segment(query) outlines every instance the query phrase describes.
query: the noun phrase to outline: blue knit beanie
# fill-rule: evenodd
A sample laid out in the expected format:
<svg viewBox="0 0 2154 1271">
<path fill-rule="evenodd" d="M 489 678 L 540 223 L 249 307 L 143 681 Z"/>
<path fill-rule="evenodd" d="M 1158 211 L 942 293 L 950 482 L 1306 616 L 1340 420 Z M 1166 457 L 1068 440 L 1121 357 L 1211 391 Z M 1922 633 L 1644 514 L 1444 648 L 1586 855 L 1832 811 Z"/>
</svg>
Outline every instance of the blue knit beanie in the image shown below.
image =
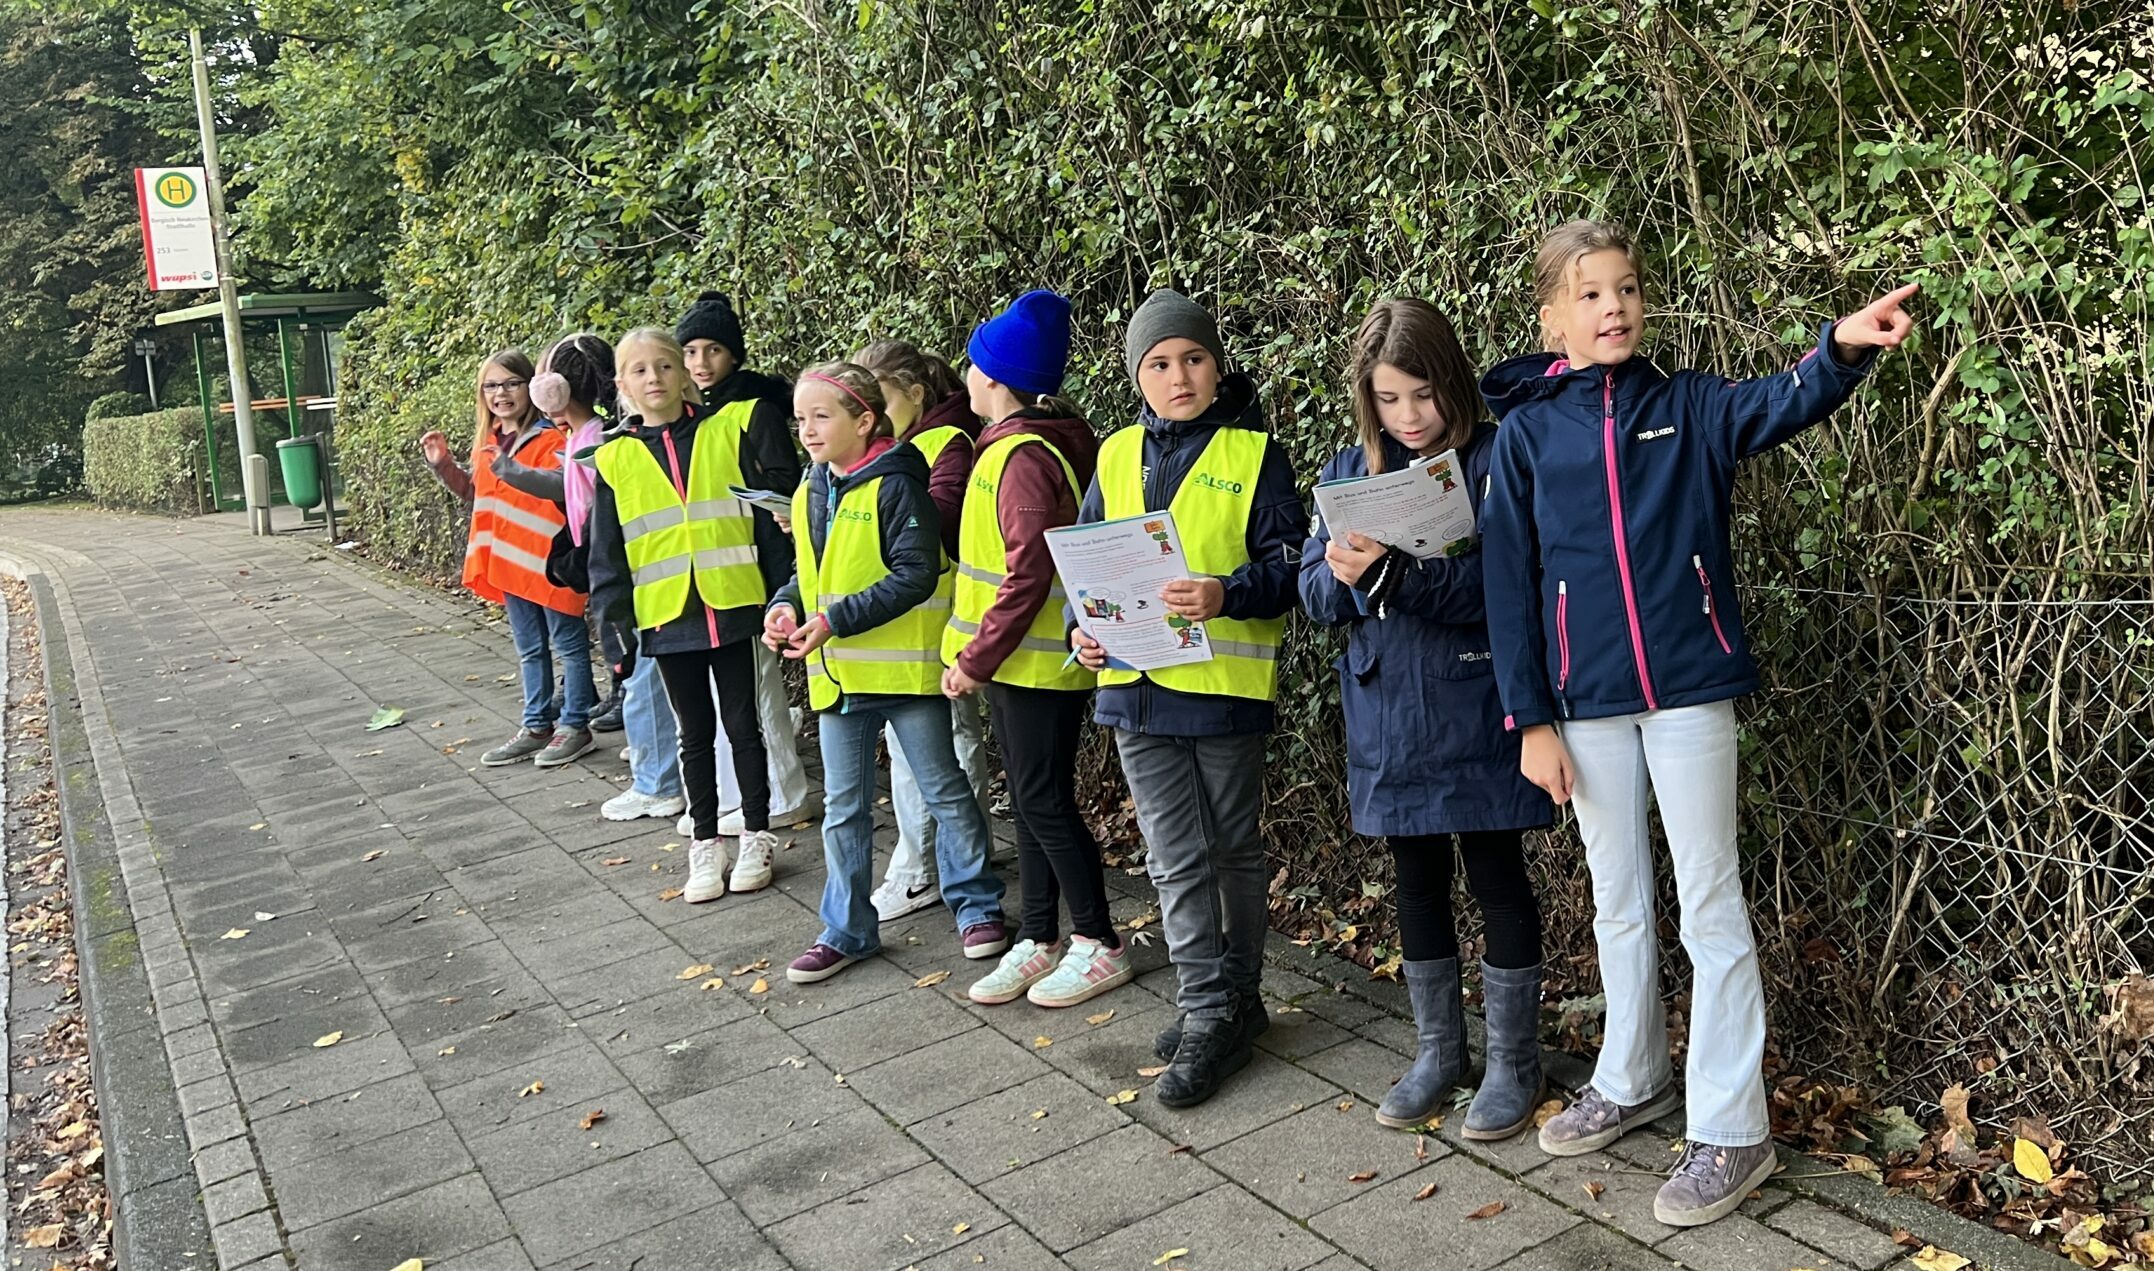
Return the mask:
<svg viewBox="0 0 2154 1271">
<path fill-rule="evenodd" d="M 1066 369 L 1070 340 L 1070 305 L 1067 299 L 1049 290 L 1032 290 L 1018 297 L 1006 310 L 982 323 L 971 336 L 966 350 L 971 361 L 987 376 L 1017 391 L 1040 395 L 1055 393 L 1062 385 Z"/>
</svg>

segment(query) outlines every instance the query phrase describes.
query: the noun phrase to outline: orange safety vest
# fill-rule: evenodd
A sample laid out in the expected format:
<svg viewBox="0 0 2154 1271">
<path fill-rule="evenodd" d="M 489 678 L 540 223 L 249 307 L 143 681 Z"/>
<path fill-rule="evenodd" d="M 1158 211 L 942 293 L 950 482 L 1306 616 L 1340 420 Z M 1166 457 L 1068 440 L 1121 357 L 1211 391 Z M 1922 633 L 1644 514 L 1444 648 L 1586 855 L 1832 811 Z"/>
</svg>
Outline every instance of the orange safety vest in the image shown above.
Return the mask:
<svg viewBox="0 0 2154 1271">
<path fill-rule="evenodd" d="M 462 583 L 473 592 L 498 605 L 509 594 L 566 614 L 583 615 L 588 597 L 583 593 L 555 586 L 547 578 L 545 564 L 555 536 L 567 525 L 564 511 L 549 500 L 517 490 L 496 477 L 484 455 L 474 456 L 472 467 L 474 505 Z M 519 450 L 516 457 L 528 467 L 547 467 L 561 462 L 567 433 L 548 425 Z"/>
</svg>

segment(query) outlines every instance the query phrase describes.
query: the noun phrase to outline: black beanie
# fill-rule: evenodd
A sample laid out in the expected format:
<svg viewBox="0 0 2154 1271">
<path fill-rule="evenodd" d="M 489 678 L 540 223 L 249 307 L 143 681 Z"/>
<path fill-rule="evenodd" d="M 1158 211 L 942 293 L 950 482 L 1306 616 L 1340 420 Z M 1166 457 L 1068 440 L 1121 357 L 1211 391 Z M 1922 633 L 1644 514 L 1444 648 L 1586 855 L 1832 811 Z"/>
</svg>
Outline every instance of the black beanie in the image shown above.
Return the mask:
<svg viewBox="0 0 2154 1271">
<path fill-rule="evenodd" d="M 729 298 L 721 292 L 708 291 L 701 293 L 674 329 L 676 338 L 684 345 L 694 340 L 705 339 L 717 342 L 732 352 L 738 364 L 745 365 L 747 359 L 742 326 Z"/>
</svg>

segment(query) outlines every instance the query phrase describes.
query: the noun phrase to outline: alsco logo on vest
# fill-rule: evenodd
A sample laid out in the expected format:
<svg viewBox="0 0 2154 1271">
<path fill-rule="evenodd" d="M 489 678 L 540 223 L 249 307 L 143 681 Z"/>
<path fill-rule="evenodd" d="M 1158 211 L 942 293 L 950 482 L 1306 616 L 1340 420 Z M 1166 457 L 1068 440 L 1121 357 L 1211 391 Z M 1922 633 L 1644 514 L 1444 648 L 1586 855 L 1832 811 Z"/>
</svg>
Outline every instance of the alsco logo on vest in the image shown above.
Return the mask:
<svg viewBox="0 0 2154 1271">
<path fill-rule="evenodd" d="M 869 511 L 841 506 L 835 513 L 836 519 L 860 522 L 869 522 L 873 520 L 873 516 Z"/>
<path fill-rule="evenodd" d="M 1244 488 L 1242 482 L 1222 480 L 1202 471 L 1193 475 L 1192 479 L 1197 486 L 1235 495 L 1243 494 Z"/>
</svg>

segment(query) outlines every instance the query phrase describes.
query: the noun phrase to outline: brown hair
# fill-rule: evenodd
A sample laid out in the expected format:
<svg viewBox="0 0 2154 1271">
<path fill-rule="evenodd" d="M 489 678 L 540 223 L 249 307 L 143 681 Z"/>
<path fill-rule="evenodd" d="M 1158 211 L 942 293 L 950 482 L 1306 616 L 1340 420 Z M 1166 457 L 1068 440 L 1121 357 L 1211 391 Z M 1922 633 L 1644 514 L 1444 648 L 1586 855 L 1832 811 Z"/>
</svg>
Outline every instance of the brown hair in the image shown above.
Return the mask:
<svg viewBox="0 0 2154 1271">
<path fill-rule="evenodd" d="M 1628 230 L 1613 222 L 1579 219 L 1559 225 L 1544 236 L 1534 258 L 1534 288 L 1539 305 L 1554 305 L 1569 287 L 1572 270 L 1584 256 L 1606 250 L 1621 251 L 1641 278 L 1645 273 Z M 1544 348 L 1551 352 L 1564 353 L 1559 340 L 1544 324 L 1541 334 Z"/>
<path fill-rule="evenodd" d="M 493 416 L 486 403 L 484 387 L 490 368 L 498 367 L 525 381 L 527 386 L 536 373 L 531 359 L 521 349 L 509 348 L 497 352 L 484 361 L 478 370 L 475 383 L 476 421 L 470 462 L 477 465 L 479 456 L 492 441 L 491 435 Z M 518 433 L 540 414 L 535 405 L 530 402 L 528 396 L 523 414 L 516 421 Z"/>
<path fill-rule="evenodd" d="M 806 368 L 800 373 L 799 382 L 821 381 L 839 388 L 840 405 L 855 418 L 871 410 L 876 418 L 872 437 L 889 437 L 894 434 L 886 403 L 877 375 L 862 366 L 851 362 L 833 361 Z"/>
<path fill-rule="evenodd" d="M 700 389 L 686 373 L 684 349 L 671 330 L 655 326 L 646 326 L 633 329 L 621 337 L 614 350 L 615 371 L 628 362 L 630 348 L 639 344 L 651 344 L 670 354 L 682 371 L 684 383 L 683 400 L 700 406 L 703 400 Z M 619 414 L 624 419 L 637 412 L 622 390 L 618 402 Z"/>
<path fill-rule="evenodd" d="M 1005 384 L 1004 388 L 1026 409 L 1039 409 L 1054 418 L 1075 420 L 1089 425 L 1089 420 L 1078 405 L 1071 400 L 1058 394 L 1037 394 L 1013 388 Z"/>
<path fill-rule="evenodd" d="M 924 390 L 924 405 L 931 406 L 966 391 L 963 380 L 948 362 L 940 356 L 922 350 L 908 341 L 887 338 L 873 341 L 859 349 L 850 361 L 867 370 L 879 380 L 888 380 L 906 388 L 919 387 Z"/>
<path fill-rule="evenodd" d="M 1437 451 L 1465 446 L 1482 414 L 1475 375 L 1451 323 L 1432 305 L 1418 298 L 1380 301 L 1361 323 L 1353 338 L 1350 377 L 1358 436 L 1371 475 L 1385 471 L 1383 441 L 1385 435 L 1372 383 L 1375 369 L 1383 364 L 1430 384 L 1434 403 L 1443 423 L 1435 444 Z"/>
</svg>

